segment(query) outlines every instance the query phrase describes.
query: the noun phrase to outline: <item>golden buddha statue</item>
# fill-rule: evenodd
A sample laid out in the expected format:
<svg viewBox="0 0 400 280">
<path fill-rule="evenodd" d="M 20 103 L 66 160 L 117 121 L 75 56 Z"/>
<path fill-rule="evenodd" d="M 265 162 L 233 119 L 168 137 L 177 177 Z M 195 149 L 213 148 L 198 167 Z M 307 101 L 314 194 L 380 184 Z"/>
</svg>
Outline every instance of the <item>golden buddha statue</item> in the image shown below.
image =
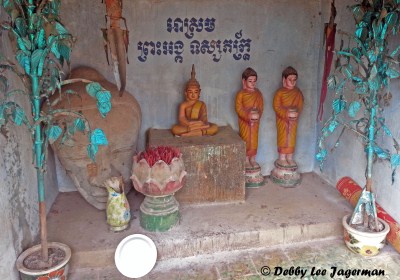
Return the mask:
<svg viewBox="0 0 400 280">
<path fill-rule="evenodd" d="M 191 136 L 214 135 L 218 132 L 218 125 L 208 122 L 207 115 L 207 109 L 205 103 L 199 100 L 201 90 L 199 82 L 196 80 L 195 75 L 196 75 L 194 65 L 192 65 L 191 79 L 187 82 L 185 90 L 185 94 L 186 100 L 180 104 L 179 109 L 179 124 L 174 125 L 171 130 L 175 136 Z"/>
</svg>

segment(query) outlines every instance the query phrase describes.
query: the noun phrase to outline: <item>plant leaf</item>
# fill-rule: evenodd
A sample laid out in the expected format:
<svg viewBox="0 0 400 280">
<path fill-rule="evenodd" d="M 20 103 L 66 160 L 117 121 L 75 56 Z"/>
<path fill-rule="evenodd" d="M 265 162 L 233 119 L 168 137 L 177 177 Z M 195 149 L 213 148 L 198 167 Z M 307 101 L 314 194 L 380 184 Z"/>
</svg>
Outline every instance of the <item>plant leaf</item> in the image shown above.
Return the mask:
<svg viewBox="0 0 400 280">
<path fill-rule="evenodd" d="M 43 50 L 39 49 L 37 49 L 32 53 L 31 58 L 31 65 L 32 69 L 37 69 L 39 64 L 39 62 L 42 56 L 43 52 Z"/>
<path fill-rule="evenodd" d="M 400 154 L 392 154 L 391 157 L 391 165 L 392 167 L 396 167 L 400 165 Z"/>
<path fill-rule="evenodd" d="M 102 129 L 101 129 L 98 128 L 91 132 L 90 140 L 91 144 L 96 145 L 103 145 L 107 146 L 108 145 L 108 141 Z"/>
<path fill-rule="evenodd" d="M 48 131 L 48 137 L 50 144 L 54 143 L 59 137 L 61 135 L 62 131 L 62 130 L 59 126 L 55 125 L 54 125 L 50 127 Z"/>
<path fill-rule="evenodd" d="M 17 19 L 16 17 L 14 24 L 15 24 L 15 28 L 18 33 L 21 37 L 25 37 L 27 33 L 27 26 L 25 21 L 24 18 L 20 17 L 18 17 Z"/>
<path fill-rule="evenodd" d="M 42 28 L 40 28 L 36 35 L 36 43 L 39 49 L 44 49 L 46 46 L 46 39 L 45 30 Z"/>
<path fill-rule="evenodd" d="M 88 156 L 89 156 L 94 163 L 96 156 L 96 155 L 98 151 L 98 146 L 93 144 L 88 144 L 87 149 Z"/>
<path fill-rule="evenodd" d="M 86 127 L 85 121 L 83 119 L 79 118 L 77 118 L 76 120 L 75 118 L 74 125 L 78 130 L 82 132 L 85 131 Z"/>
<path fill-rule="evenodd" d="M 68 31 L 60 22 L 56 21 L 55 24 L 56 29 L 59 34 L 65 35 L 69 35 L 69 32 Z"/>
<path fill-rule="evenodd" d="M 0 104 L 0 126 L 4 125 L 6 121 L 4 114 L 4 112 L 6 108 L 4 104 Z"/>
<path fill-rule="evenodd" d="M 360 102 L 356 101 L 354 101 L 349 104 L 348 113 L 350 117 L 354 118 L 356 116 L 359 111 L 361 107 L 361 106 Z"/>
<path fill-rule="evenodd" d="M 363 10 L 359 4 L 358 4 L 356 5 L 355 5 L 350 8 L 353 14 L 353 16 L 356 21 L 356 23 L 358 23 L 362 20 L 364 15 L 364 11 Z"/>
<path fill-rule="evenodd" d="M 348 65 L 344 67 L 342 67 L 342 72 L 346 77 L 350 79 L 350 77 L 351 79 L 353 75 L 350 63 L 349 65 Z"/>
<path fill-rule="evenodd" d="M 400 72 L 393 68 L 388 68 L 386 72 L 386 75 L 390 78 L 392 79 L 400 77 Z"/>
<path fill-rule="evenodd" d="M 332 107 L 336 115 L 337 114 L 338 114 L 343 111 L 346 107 L 346 101 L 342 99 L 338 98 L 334 100 L 332 104 Z"/>
<path fill-rule="evenodd" d="M 14 123 L 18 126 L 23 125 L 21 124 L 25 122 L 26 115 L 25 117 L 25 111 L 24 113 L 23 109 L 18 106 L 17 106 L 13 108 L 12 113 L 12 119 Z"/>
<path fill-rule="evenodd" d="M 375 77 L 368 80 L 368 85 L 370 90 L 377 91 L 378 91 L 381 85 L 379 78 L 375 76 Z"/>
<path fill-rule="evenodd" d="M 59 44 L 59 49 L 58 47 L 61 56 L 67 61 L 69 61 L 70 60 L 71 48 L 68 46 L 64 44 Z"/>
<path fill-rule="evenodd" d="M 44 49 L 42 54 L 41 55 L 38 66 L 38 75 L 41 76 L 42 76 L 43 72 L 44 64 L 49 51 L 48 49 Z"/>
<path fill-rule="evenodd" d="M 357 84 L 355 88 L 355 92 L 358 94 L 366 94 L 368 91 L 368 87 L 366 83 L 365 82 L 363 83 Z"/>
<path fill-rule="evenodd" d="M 52 42 L 51 47 L 51 51 L 57 59 L 60 59 L 61 56 L 58 48 L 58 43 L 59 42 L 56 41 Z"/>
<path fill-rule="evenodd" d="M 380 159 L 388 159 L 390 156 L 388 151 L 381 148 L 381 147 L 374 145 L 373 144 L 373 149 L 374 151 Z"/>
<path fill-rule="evenodd" d="M 106 116 L 109 112 L 110 111 L 112 106 L 110 101 L 102 101 L 104 102 L 98 101 L 96 105 L 97 105 L 99 111 L 103 118 L 106 117 Z"/>
<path fill-rule="evenodd" d="M 23 38 L 19 37 L 17 39 L 18 46 L 20 50 L 24 51 L 31 50 L 32 46 L 31 47 L 31 43 L 27 38 Z"/>
<path fill-rule="evenodd" d="M 30 62 L 30 58 L 29 54 L 27 54 L 23 51 L 18 51 L 16 55 L 16 58 L 18 62 L 28 75 L 30 74 L 31 70 Z"/>
<path fill-rule="evenodd" d="M 102 90 L 102 88 L 100 84 L 96 82 L 93 82 L 86 85 L 86 90 L 89 95 L 93 97 L 96 97 L 96 93 L 101 90 Z"/>
<path fill-rule="evenodd" d="M 332 120 L 329 125 L 328 128 L 328 130 L 332 133 L 336 128 L 339 124 L 336 120 Z"/>
</svg>

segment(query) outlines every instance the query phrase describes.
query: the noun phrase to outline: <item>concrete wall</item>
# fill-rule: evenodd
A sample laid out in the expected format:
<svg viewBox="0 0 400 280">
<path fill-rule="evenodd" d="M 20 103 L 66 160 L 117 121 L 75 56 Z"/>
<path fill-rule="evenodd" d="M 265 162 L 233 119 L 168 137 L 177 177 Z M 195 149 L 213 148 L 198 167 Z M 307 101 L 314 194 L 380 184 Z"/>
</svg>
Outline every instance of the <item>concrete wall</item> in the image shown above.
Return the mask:
<svg viewBox="0 0 400 280">
<path fill-rule="evenodd" d="M 191 0 L 179 1 L 140 0 L 136 1 L 124 1 L 123 15 L 126 19 L 130 33 L 130 41 L 127 90 L 136 97 L 141 106 L 143 117 L 142 127 L 139 138 L 139 151 L 145 147 L 145 132 L 150 128 L 169 128 L 177 122 L 178 104 L 184 100 L 183 88 L 190 77 L 191 65 L 195 64 L 197 77 L 202 89 L 201 99 L 207 103 L 209 120 L 220 125 L 230 125 L 238 131 L 237 118 L 234 108 L 235 93 L 241 88 L 241 73 L 248 65 L 258 72 L 258 87 L 264 95 L 265 110 L 261 120 L 257 160 L 262 166 L 263 175 L 269 174 L 277 157 L 276 142 L 275 114 L 272 108 L 273 93 L 281 86 L 281 72 L 287 66 L 291 65 L 299 71 L 298 87 L 304 92 L 305 106 L 300 121 L 296 158 L 301 172 L 313 171 L 314 163 L 313 157 L 316 135 L 315 126 L 318 82 L 316 78 L 319 72 L 319 51 L 321 47 L 321 1 L 317 0 L 261 0 L 239 1 L 225 0 L 213 1 L 207 0 L 201 1 Z M 73 66 L 89 65 L 101 71 L 109 80 L 113 80 L 112 69 L 107 65 L 100 28 L 105 26 L 105 6 L 99 1 L 64 0 L 62 8 L 62 18 L 71 32 L 77 36 L 77 43 L 72 56 Z M 213 62 L 213 54 L 192 54 L 190 46 L 193 40 L 204 41 L 235 39 L 235 34 L 242 31 L 242 39 L 251 39 L 250 52 L 242 52 L 250 55 L 249 60 L 235 60 L 232 53 L 222 53 L 219 62 Z M 194 32 L 193 38 L 188 39 L 184 32 L 168 32 L 168 18 L 175 19 L 215 19 L 215 28 L 210 32 L 205 31 L 205 27 L 201 32 Z M 175 61 L 176 55 L 153 55 L 149 53 L 145 59 L 138 47 L 141 42 L 176 42 L 180 41 L 184 44 L 181 63 Z M 71 183 L 62 170 L 58 172 L 60 185 L 66 191 Z M 75 16 L 78 9 L 80 17 Z"/>
<path fill-rule="evenodd" d="M 25 127 L 17 127 L 12 124 L 8 126 L 8 133 L 4 129 L 0 135 L 0 221 L 0 279 L 19 279 L 15 266 L 16 259 L 21 252 L 34 244 L 39 232 L 39 223 L 37 189 L 36 180 L 36 171 L 32 164 L 32 143 L 30 134 Z M 48 165 L 47 174 L 45 178 L 46 194 L 46 202 L 49 210 L 58 192 L 54 157 L 51 151 L 49 151 Z M 5 56 L 11 58 L 13 57 L 9 43 L 7 33 L 0 37 L 0 53 Z M 14 99 L 24 108 L 28 115 L 30 114 L 30 106 L 29 101 L 23 98 Z M 19 80 L 10 77 L 11 86 L 20 87 Z M 5 19 L 4 14 L 0 13 L 0 21 Z"/>
<path fill-rule="evenodd" d="M 364 148 L 359 138 L 356 137 L 354 133 L 346 131 L 340 141 L 340 145 L 333 153 L 329 154 L 321 175 L 329 181 L 333 186 L 341 178 L 345 176 L 350 176 L 361 186 L 365 185 L 365 178 L 366 156 L 364 152 Z M 400 201 L 400 175 L 396 176 L 395 184 L 391 185 L 391 175 L 392 171 L 389 162 L 385 162 L 377 161 L 374 166 L 373 175 L 373 187 L 379 204 L 398 222 L 400 222 L 400 207 L 398 201 Z M 390 106 L 384 109 L 384 116 L 386 117 L 387 125 L 391 130 L 394 136 L 398 138 L 400 135 L 400 124 L 398 121 L 400 102 L 399 91 L 400 81 L 393 81 L 390 86 L 390 90 L 393 96 Z M 352 14 L 346 7 L 354 4 L 354 1 L 347 0 L 345 1 L 336 1 L 337 15 L 337 28 L 350 33 L 354 32 L 355 26 Z M 324 122 L 331 116 L 331 105 L 335 94 L 329 93 L 325 105 Z M 384 144 L 388 148 L 392 148 L 393 144 L 389 138 L 385 135 L 378 138 L 377 141 Z M 391 37 L 390 46 L 398 46 L 400 43 L 400 37 Z M 329 1 L 322 1 L 322 10 L 329 13 Z M 329 148 L 337 140 L 338 134 L 336 134 L 328 139 Z M 339 47 L 340 40 L 340 36 L 336 36 L 336 46 Z M 316 163 L 315 170 L 319 173 L 319 168 Z M 317 125 L 319 131 L 323 122 Z M 322 15 L 328 20 L 329 15 Z"/>
</svg>

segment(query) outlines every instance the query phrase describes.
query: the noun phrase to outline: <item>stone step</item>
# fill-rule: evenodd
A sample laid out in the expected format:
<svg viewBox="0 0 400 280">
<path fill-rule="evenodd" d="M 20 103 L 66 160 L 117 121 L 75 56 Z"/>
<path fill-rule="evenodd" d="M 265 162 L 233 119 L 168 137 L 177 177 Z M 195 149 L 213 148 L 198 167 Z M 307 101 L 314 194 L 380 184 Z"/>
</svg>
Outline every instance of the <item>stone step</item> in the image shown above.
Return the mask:
<svg viewBox="0 0 400 280">
<path fill-rule="evenodd" d="M 258 248 L 331 238 L 340 238 L 342 234 L 341 220 L 344 215 L 351 212 L 351 208 L 334 187 L 330 185 L 313 173 L 305 173 L 301 185 L 295 188 L 282 188 L 267 180 L 266 185 L 257 189 L 246 189 L 246 201 L 237 203 L 185 204 L 180 205 L 181 221 L 168 232 L 149 232 L 142 229 L 139 224 L 139 214 L 138 210 L 143 196 L 133 192 L 127 194 L 133 218 L 128 229 L 122 232 L 116 233 L 109 231 L 104 212 L 91 207 L 77 192 L 60 193 L 50 212 L 48 219 L 49 240 L 61 242 L 69 245 L 72 250 L 71 270 L 96 268 L 113 265 L 115 250 L 121 240 L 130 234 L 144 234 L 151 238 L 157 246 L 158 260 L 164 260 L 194 256 L 201 254 L 211 254 L 217 252 Z"/>
<path fill-rule="evenodd" d="M 384 273 L 384 276 L 350 276 L 350 279 L 399 279 L 399 270 L 400 256 L 391 245 L 385 246 L 378 256 L 371 258 L 363 258 L 347 249 L 343 241 L 343 237 L 337 238 L 260 248 L 254 248 L 242 250 L 229 251 L 184 258 L 176 258 L 157 261 L 153 269 L 145 276 L 139 279 L 146 280 L 187 279 L 215 280 L 242 279 L 347 279 L 343 272 L 353 271 L 358 269 L 372 272 L 376 270 Z M 79 268 L 69 274 L 68 280 L 80 280 L 84 279 L 97 280 L 122 280 L 131 279 L 124 276 L 112 265 L 99 268 Z M 295 268 L 300 267 L 305 273 L 303 278 L 299 275 L 283 276 L 283 270 L 290 270 L 291 267 Z M 326 276 L 317 275 L 316 271 L 320 272 L 326 270 Z"/>
</svg>

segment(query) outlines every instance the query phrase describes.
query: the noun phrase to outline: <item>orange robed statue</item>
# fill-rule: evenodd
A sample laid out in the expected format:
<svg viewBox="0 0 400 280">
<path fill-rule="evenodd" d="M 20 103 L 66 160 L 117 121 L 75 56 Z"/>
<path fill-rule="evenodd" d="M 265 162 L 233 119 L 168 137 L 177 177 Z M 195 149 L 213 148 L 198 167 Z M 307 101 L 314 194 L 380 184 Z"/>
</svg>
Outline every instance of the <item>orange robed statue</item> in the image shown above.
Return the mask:
<svg viewBox="0 0 400 280">
<path fill-rule="evenodd" d="M 279 157 L 277 164 L 284 166 L 297 167 L 296 163 L 293 158 L 294 151 L 295 151 L 297 127 L 298 123 L 298 118 L 303 108 L 303 104 L 304 98 L 302 92 L 296 87 L 296 83 L 298 76 L 297 72 L 293 67 L 289 66 L 282 73 L 282 79 L 283 87 L 282 87 L 276 91 L 273 102 L 273 107 L 276 114 L 277 142 Z"/>
<path fill-rule="evenodd" d="M 201 90 L 200 85 L 195 78 L 195 70 L 194 65 L 192 67 L 191 78 L 186 85 L 185 92 L 186 100 L 180 104 L 179 109 L 179 124 L 173 126 L 171 130 L 175 136 L 191 136 L 214 135 L 218 132 L 218 125 L 208 122 L 207 115 L 207 111 L 205 103 L 199 100 Z"/>
<path fill-rule="evenodd" d="M 236 97 L 235 108 L 238 115 L 239 131 L 240 136 L 246 143 L 246 168 L 255 167 L 259 167 L 255 159 L 257 153 L 258 143 L 258 134 L 260 118 L 263 112 L 263 99 L 262 94 L 256 87 L 257 75 L 256 71 L 249 67 L 242 74 L 242 89 L 237 93 Z"/>
</svg>

